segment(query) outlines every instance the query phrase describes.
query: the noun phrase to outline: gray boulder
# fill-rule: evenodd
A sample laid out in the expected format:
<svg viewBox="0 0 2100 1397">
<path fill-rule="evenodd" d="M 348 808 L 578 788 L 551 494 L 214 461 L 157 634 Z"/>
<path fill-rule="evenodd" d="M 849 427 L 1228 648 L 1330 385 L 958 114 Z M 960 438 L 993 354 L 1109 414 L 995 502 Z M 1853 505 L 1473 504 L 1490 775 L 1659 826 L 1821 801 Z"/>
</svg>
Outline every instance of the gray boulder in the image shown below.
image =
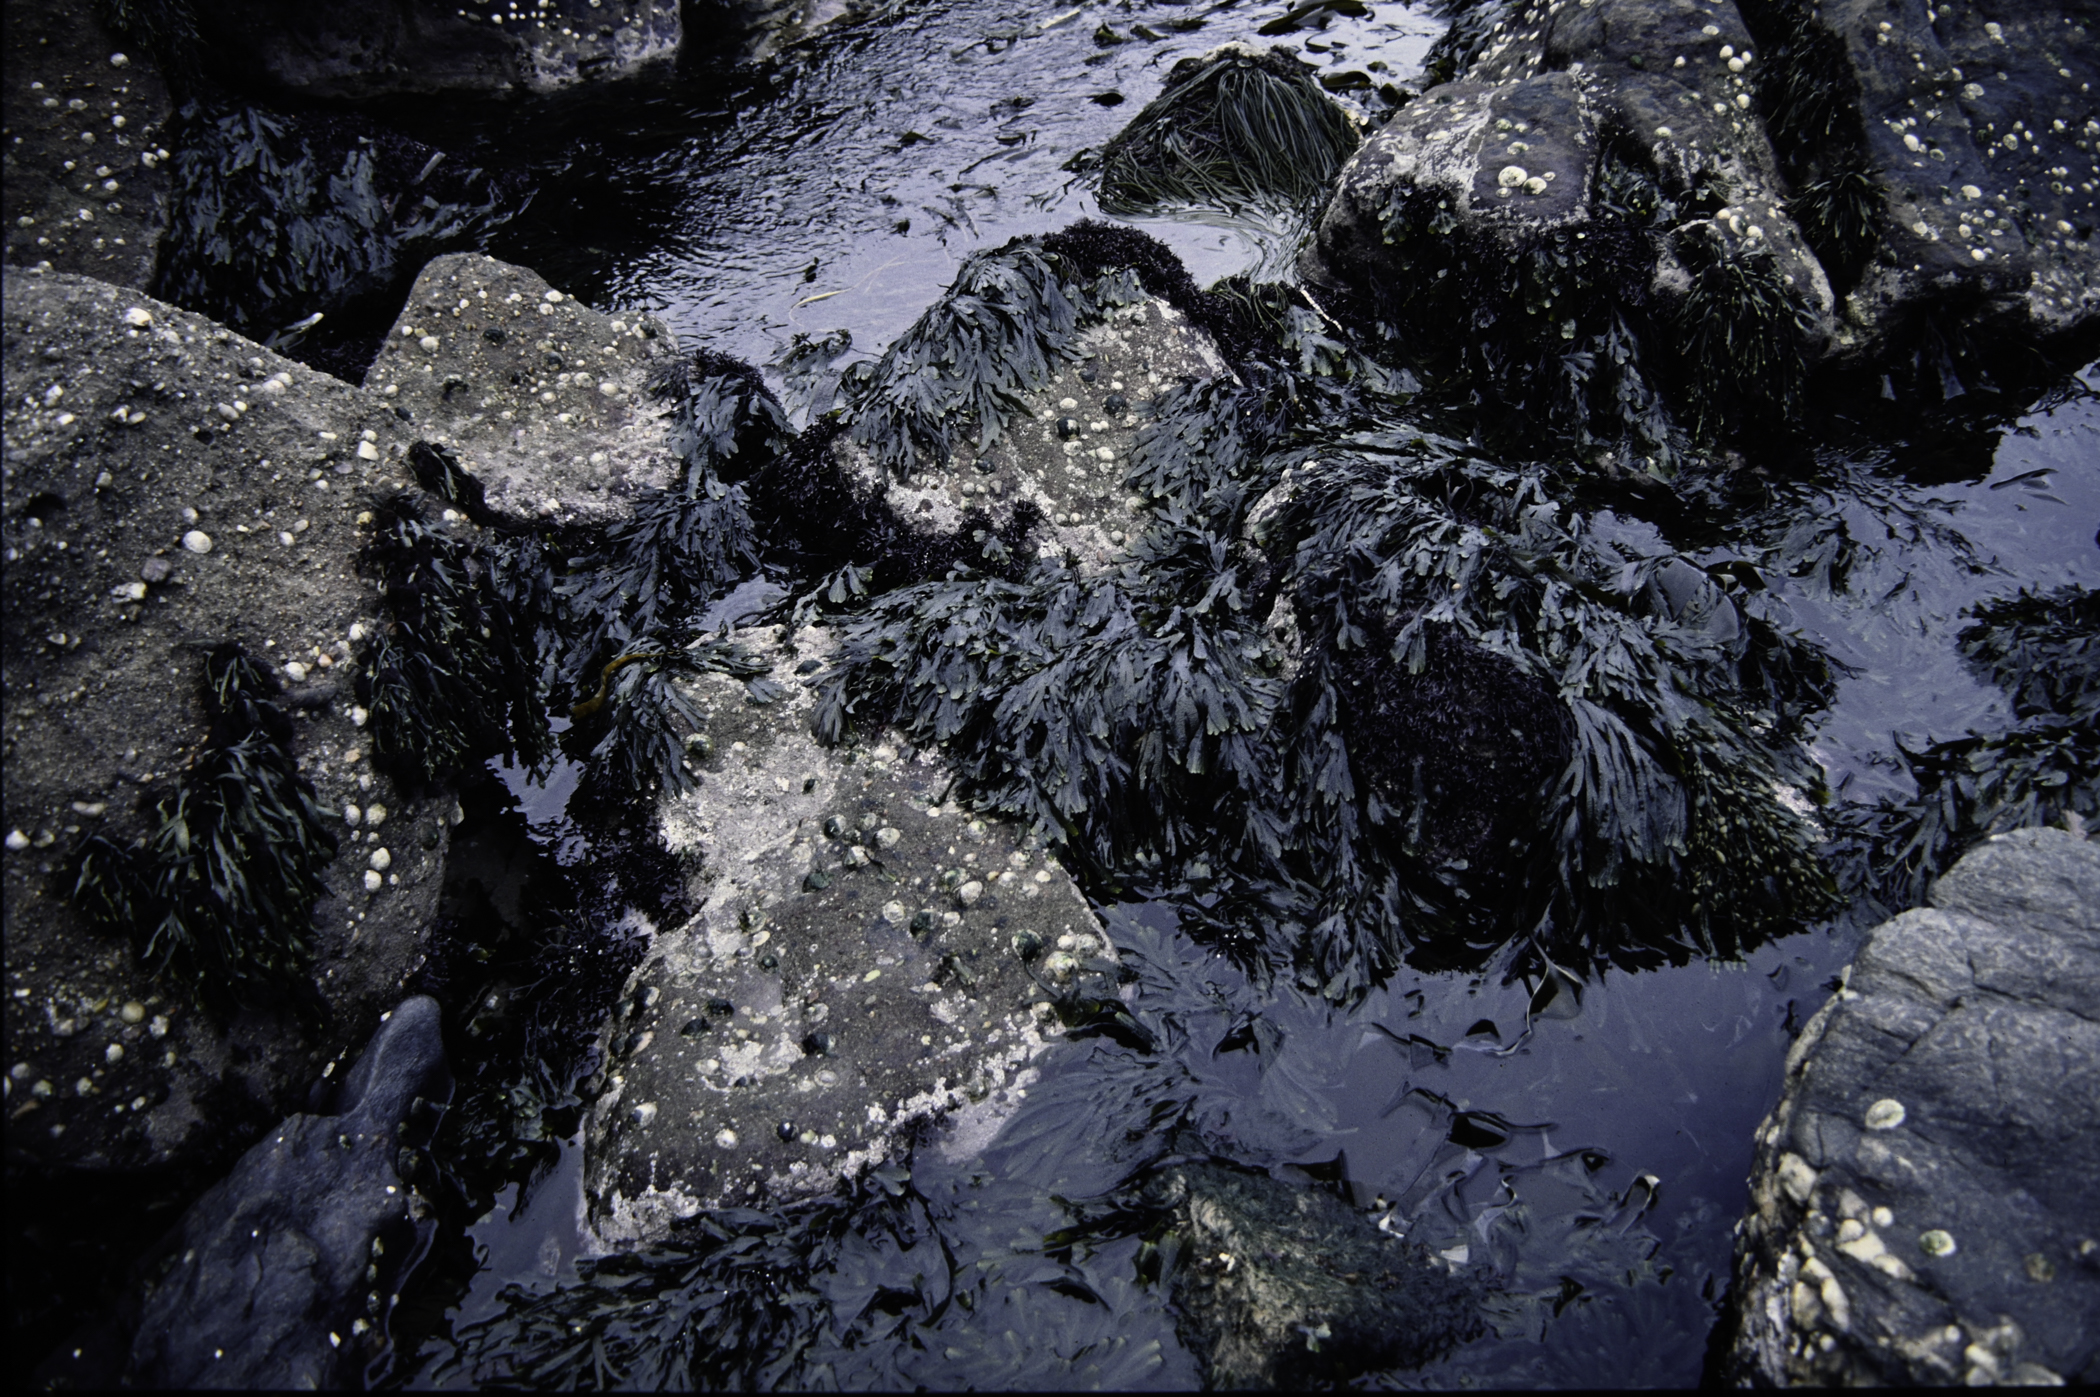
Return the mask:
<svg viewBox="0 0 2100 1397">
<path fill-rule="evenodd" d="M 418 1253 L 419 1225 L 431 1212 L 414 1187 L 419 1152 L 452 1093 L 436 1001 L 418 995 L 392 1010 L 340 1087 L 335 1114 L 291 1116 L 195 1203 L 163 1246 L 164 1259 L 152 1280 L 131 1350 L 131 1383 L 155 1388 L 310 1389 L 363 1385 L 364 1369 L 385 1347 L 385 1324 L 406 1266 Z"/>
<path fill-rule="evenodd" d="M 374 767 L 349 673 L 358 633 L 377 624 L 377 601 L 352 568 L 368 494 L 394 487 L 408 429 L 379 399 L 271 353 L 207 320 L 115 286 L 63 274 L 9 269 L 4 285 L 5 456 L 0 532 L 4 536 L 5 782 L 0 882 L 7 928 L 7 1151 L 28 1169 L 151 1170 L 221 1159 L 299 1103 L 300 1093 L 364 1040 L 421 962 L 455 807 L 450 798 L 410 798 Z M 212 725 L 203 692 L 203 653 L 229 640 L 277 671 L 294 756 L 340 842 L 312 916 L 313 978 L 326 1023 L 258 1005 L 218 1023 L 140 965 L 124 936 L 98 932 L 68 894 L 67 855 L 90 834 L 125 846 L 155 829 L 154 802 L 177 787 Z"/>
<path fill-rule="evenodd" d="M 1731 1305 L 1735 1329 L 1726 1371 L 1738 1383 L 1883 1385 L 2096 1382 L 2100 1373 L 2100 1180 L 2091 1163 L 2100 1142 L 2100 847 L 2062 830 L 2024 828 L 1974 849 L 1937 883 L 1929 907 L 1906 912 L 1870 932 L 1839 993 L 1809 1022 L 1789 1056 L 1784 1096 L 1759 1132 L 1750 1211 L 1740 1228 Z"/>
<path fill-rule="evenodd" d="M 435 257 L 424 268 L 363 381 L 424 439 L 454 448 L 465 468 L 481 479 L 489 506 L 512 516 L 602 520 L 627 513 L 624 502 L 641 489 L 670 484 L 677 463 L 668 443 L 664 409 L 648 389 L 678 354 L 674 336 L 654 317 L 604 315 L 553 288 L 532 271 L 473 253 Z"/>
<path fill-rule="evenodd" d="M 1068 873 L 1012 826 L 973 818 L 943 798 L 952 779 L 930 752 L 912 753 L 881 734 L 831 749 L 808 736 L 813 698 L 805 684 L 790 681 L 783 696 L 761 704 L 740 680 L 708 674 L 683 686 L 708 723 L 692 749 L 701 780 L 691 793 L 664 796 L 657 818 L 666 846 L 693 862 L 694 918 L 657 932 L 605 1036 L 605 1062 L 585 1144 L 591 1224 L 608 1245 L 659 1239 L 702 1208 L 777 1203 L 828 1192 L 840 1178 L 894 1154 L 936 1122 L 957 1117 L 941 1148 L 975 1152 L 1026 1094 L 1034 1055 L 1061 1030 L 1051 1003 L 1096 958 L 1112 958 L 1107 940 Z M 830 637 L 813 629 L 788 638 L 772 628 L 738 633 L 744 648 L 776 661 L 776 684 L 827 653 Z"/>
</svg>

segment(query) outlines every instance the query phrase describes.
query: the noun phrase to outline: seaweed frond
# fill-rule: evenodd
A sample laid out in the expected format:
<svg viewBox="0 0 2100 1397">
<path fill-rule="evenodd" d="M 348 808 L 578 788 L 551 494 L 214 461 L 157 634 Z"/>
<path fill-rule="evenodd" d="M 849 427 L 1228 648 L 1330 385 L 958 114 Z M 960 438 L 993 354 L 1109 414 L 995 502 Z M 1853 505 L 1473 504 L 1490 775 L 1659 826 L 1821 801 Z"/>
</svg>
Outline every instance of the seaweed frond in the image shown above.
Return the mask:
<svg viewBox="0 0 2100 1397">
<path fill-rule="evenodd" d="M 1974 622 L 1957 637 L 1965 659 L 2010 696 L 2018 723 L 2000 731 L 1938 742 L 1916 751 L 1898 744 L 1898 753 L 1917 786 L 1917 796 L 1903 803 L 1886 799 L 1854 821 L 1855 877 L 1869 894 L 1891 910 L 1921 904 L 1931 882 L 1969 847 L 1992 834 L 2026 826 L 2062 823 L 2067 816 L 2100 821 L 2100 593 L 2072 584 L 2045 595 L 2026 591 L 1974 608 Z"/>
<path fill-rule="evenodd" d="M 469 761 L 512 750 L 535 765 L 552 749 L 536 671 L 493 576 L 489 558 L 443 527 L 426 520 L 414 499 L 402 495 L 375 510 L 374 534 L 359 555 L 361 568 L 382 580 L 387 619 L 362 655 L 357 682 L 359 700 L 368 709 L 375 756 L 403 786 L 411 790 L 444 784 Z"/>
<path fill-rule="evenodd" d="M 1248 207 L 1307 207 L 1326 197 L 1335 176 L 1361 140 L 1347 114 L 1319 85 L 1316 71 L 1284 48 L 1258 52 L 1236 44 L 1199 58 L 1182 59 L 1170 72 L 1163 91 L 1103 148 L 1100 164 L 1100 205 L 1108 214 L 1129 215 L 1177 205 L 1236 210 Z"/>
<path fill-rule="evenodd" d="M 327 890 L 320 875 L 339 847 L 291 753 L 292 725 L 273 701 L 276 681 L 234 644 L 215 647 L 206 659 L 205 674 L 211 737 L 174 792 L 156 803 L 154 828 L 138 848 L 126 848 L 98 834 L 85 840 L 73 857 L 71 896 L 100 927 L 130 935 L 149 969 L 216 1013 L 269 999 L 312 998 L 304 976 L 313 954 L 312 906 Z"/>
</svg>

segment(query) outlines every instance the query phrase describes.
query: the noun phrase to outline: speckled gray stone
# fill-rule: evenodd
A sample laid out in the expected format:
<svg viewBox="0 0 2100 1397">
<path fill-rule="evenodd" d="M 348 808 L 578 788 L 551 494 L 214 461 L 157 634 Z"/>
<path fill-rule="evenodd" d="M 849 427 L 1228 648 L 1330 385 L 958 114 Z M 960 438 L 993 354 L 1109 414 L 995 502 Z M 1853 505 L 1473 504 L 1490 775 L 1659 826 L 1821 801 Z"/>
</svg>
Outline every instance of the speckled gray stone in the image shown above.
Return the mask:
<svg viewBox="0 0 2100 1397">
<path fill-rule="evenodd" d="M 747 650 L 773 657 L 787 696 L 759 706 L 740 681 L 709 675 L 689 685 L 712 745 L 695 792 L 662 800 L 657 816 L 666 846 L 696 863 L 692 894 L 699 911 L 682 926 L 659 928 L 605 1036 L 606 1065 L 585 1140 L 590 1222 L 607 1245 L 654 1239 L 703 1208 L 778 1202 L 829 1190 L 842 1175 L 892 1154 L 929 1123 L 949 1121 L 935 1148 L 967 1154 L 984 1146 L 1033 1081 L 1032 1057 L 1062 1031 L 1047 1002 L 1092 961 L 1113 958 L 1105 935 L 1066 870 L 1013 825 L 976 818 L 943 798 L 953 778 L 930 752 L 914 752 L 884 733 L 826 750 L 807 733 L 813 697 L 796 669 L 829 649 L 825 632 L 759 628 L 738 634 Z"/>
<path fill-rule="evenodd" d="M 1727 1374 L 1740 1383 L 1799 1385 L 1986 1384 L 2100 1380 L 2100 1123 L 2100 846 L 2057 829 L 2026 829 L 1999 836 L 1968 854 L 1937 883 L 1930 906 L 1900 914 L 1869 933 L 1840 993 L 1811 1020 L 1789 1056 L 1785 1094 L 1758 1134 L 1751 1209 L 1739 1232 Z"/>
</svg>

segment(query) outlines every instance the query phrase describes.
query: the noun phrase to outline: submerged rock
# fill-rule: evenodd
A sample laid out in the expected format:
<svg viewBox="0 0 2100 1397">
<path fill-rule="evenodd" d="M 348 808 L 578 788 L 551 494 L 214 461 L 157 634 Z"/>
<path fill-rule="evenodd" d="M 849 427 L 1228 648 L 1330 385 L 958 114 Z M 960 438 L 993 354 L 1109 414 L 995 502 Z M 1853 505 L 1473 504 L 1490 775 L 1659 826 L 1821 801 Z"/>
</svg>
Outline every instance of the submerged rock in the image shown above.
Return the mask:
<svg viewBox="0 0 2100 1397">
<path fill-rule="evenodd" d="M 477 254 L 435 257 L 425 266 L 363 382 L 387 401 L 418 437 L 449 446 L 482 482 L 489 507 L 510 515 L 602 520 L 627 513 L 634 493 L 670 483 L 679 466 L 669 447 L 664 406 L 651 395 L 651 384 L 668 369 L 677 351 L 669 330 L 653 317 L 602 315 L 550 286 L 536 273 Z"/>
<path fill-rule="evenodd" d="M 405 797 L 373 763 L 348 676 L 356 634 L 376 624 L 373 599 L 351 572 L 366 492 L 396 483 L 405 425 L 356 389 L 281 358 L 205 319 L 98 281 L 9 269 L 5 285 L 6 463 L 0 515 L 5 551 L 6 852 L 0 856 L 6 923 L 9 1162 L 30 1169 L 133 1170 L 195 1165 L 249 1140 L 367 1032 L 416 967 L 435 903 L 452 802 Z M 253 1004 L 219 1023 L 194 1004 L 186 984 L 154 979 L 123 935 L 98 931 L 73 895 L 69 858 L 92 835 L 123 849 L 161 829 L 157 807 L 184 788 L 201 745 L 214 744 L 205 657 L 230 641 L 273 675 L 289 750 L 339 846 L 318 874 L 330 892 L 282 932 L 308 940 L 315 999 Z"/>
<path fill-rule="evenodd" d="M 340 1087 L 334 1114 L 295 1114 L 242 1158 L 228 1177 L 202 1195 L 162 1246 L 131 1348 L 131 1383 L 156 1388 L 322 1388 L 362 1386 L 366 1367 L 382 1349 L 396 1288 L 428 1239 L 417 1225 L 430 1214 L 412 1184 L 423 1172 L 419 1154 L 451 1095 L 437 1002 L 418 995 L 392 1010 Z"/>
<path fill-rule="evenodd" d="M 1417 1247 L 1385 1234 L 1333 1194 L 1214 1164 L 1195 1164 L 1166 1169 L 1143 1186 L 1146 1203 L 1169 1210 L 1168 1225 L 1178 1246 L 1171 1279 L 1182 1339 L 1203 1362 L 1209 1386 L 1228 1389 L 1333 1386 L 1378 1369 L 1414 1367 L 1483 1332 L 1479 1285 Z"/>
<path fill-rule="evenodd" d="M 948 1147 L 977 1149 L 1026 1090 L 1029 1060 L 1058 1029 L 1049 1001 L 1090 959 L 1112 955 L 1095 919 L 1066 871 L 1009 825 L 974 819 L 943 799 L 952 778 L 928 753 L 914 754 L 875 734 L 859 744 L 826 750 L 808 735 L 811 695 L 790 677 L 827 645 L 818 631 L 787 638 L 757 630 L 739 640 L 775 661 L 780 698 L 720 674 L 682 684 L 708 718 L 703 738 L 689 746 L 701 782 L 689 795 L 666 797 L 658 811 L 666 845 L 700 863 L 691 893 L 701 909 L 686 925 L 659 930 L 608 1031 L 601 1092 L 586 1132 L 586 1180 L 593 1226 L 608 1243 L 659 1239 L 700 1209 L 784 1201 L 829 1191 L 839 1178 L 899 1151 L 931 1122 L 955 1112 L 967 1120 Z"/>
<path fill-rule="evenodd" d="M 1759 1133 L 1750 1212 L 1739 1233 L 1727 1373 L 1739 1382 L 1778 1385 L 2091 1384 L 2100 1378 L 2100 1191 L 2091 1157 L 2100 1137 L 2100 847 L 2077 835 L 2033 827 L 1995 837 L 1967 855 L 1935 885 L 1930 906 L 1903 913 L 1870 932 L 1839 993 L 1808 1024 L 1789 1056 L 1786 1093 Z"/>
</svg>

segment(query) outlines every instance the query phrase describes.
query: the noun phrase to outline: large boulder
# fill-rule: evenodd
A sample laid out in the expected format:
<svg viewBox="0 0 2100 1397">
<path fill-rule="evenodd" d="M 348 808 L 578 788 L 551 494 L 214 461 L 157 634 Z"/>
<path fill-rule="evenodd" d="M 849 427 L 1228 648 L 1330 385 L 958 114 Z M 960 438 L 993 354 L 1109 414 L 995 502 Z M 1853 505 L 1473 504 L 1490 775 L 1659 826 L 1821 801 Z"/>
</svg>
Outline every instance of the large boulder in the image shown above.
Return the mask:
<svg viewBox="0 0 2100 1397">
<path fill-rule="evenodd" d="M 1838 994 L 1809 1022 L 1788 1058 L 1785 1094 L 1759 1132 L 1750 1211 L 1739 1231 L 1727 1373 L 1739 1382 L 1782 1386 L 2100 1382 L 2100 1184 L 2090 1163 L 2100 1136 L 2100 847 L 2071 832 L 2033 828 L 1995 837 L 1966 856 L 1935 885 L 1930 906 L 1903 913 L 1871 931 Z"/>
<path fill-rule="evenodd" d="M 200 40 L 218 66 L 249 81 L 312 98 L 357 101 L 411 94 L 497 94 L 514 91 L 544 91 L 629 75 L 676 58 L 682 35 L 680 0 L 542 0 L 526 9 L 485 0 L 381 0 L 377 3 L 315 4 L 289 7 L 262 0 L 199 0 L 195 7 Z"/>
<path fill-rule="evenodd" d="M 347 671 L 357 628 L 375 625 L 375 598 L 352 570 L 367 495 L 395 484 L 408 428 L 377 398 L 279 357 L 207 320 L 110 285 L 63 274 L 10 269 L 4 284 L 5 460 L 0 519 L 5 538 L 5 843 L 0 872 L 6 914 L 8 1151 L 11 1168 L 147 1170 L 223 1158 L 281 1116 L 365 1038 L 417 966 L 436 900 L 453 801 L 409 797 L 373 768 Z M 152 977 L 121 933 L 99 932 L 73 894 L 69 855 L 92 835 L 121 848 L 162 828 L 156 805 L 185 789 L 193 766 L 216 742 L 206 675 L 211 651 L 231 641 L 276 675 L 274 706 L 289 722 L 289 752 L 338 845 L 316 873 L 326 888 L 305 928 L 318 1002 L 253 1003 L 219 1020 L 198 1008 L 186 986 Z"/>
<path fill-rule="evenodd" d="M 690 748 L 701 777 L 693 791 L 664 797 L 658 819 L 667 846 L 692 860 L 695 915 L 685 925 L 659 929 L 608 1030 L 600 1093 L 585 1136 L 590 1221 L 607 1244 L 657 1239 L 704 1208 L 777 1203 L 829 1191 L 841 1177 L 899 1152 L 931 1123 L 960 1114 L 947 1148 L 978 1149 L 1026 1092 L 1030 1060 L 1060 1028 L 1051 1004 L 1094 958 L 1111 956 L 1106 938 L 1068 873 L 1041 847 L 1007 824 L 975 819 L 944 799 L 952 778 L 930 752 L 910 752 L 878 732 L 833 749 L 809 737 L 813 698 L 806 684 L 705 675 L 681 684 L 707 724 Z M 814 629 L 788 637 L 771 628 L 738 633 L 739 643 L 787 677 L 817 670 L 830 638 Z"/>
<path fill-rule="evenodd" d="M 1602 440 L 1622 438 L 1652 466 L 1673 451 L 1658 402 L 1699 433 L 1725 434 L 1797 412 L 1806 377 L 1818 367 L 1895 369 L 1889 393 L 1957 394 L 1977 345 L 2049 342 L 2093 325 L 2100 289 L 2094 285 L 2092 148 L 2097 135 L 2083 90 L 2099 71 L 2087 25 L 2061 6 L 2000 22 L 1965 4 L 1883 20 L 1885 6 L 1686 0 L 1513 0 L 1465 5 L 1430 69 L 1439 80 L 1372 137 L 1345 168 L 1303 260 L 1308 279 L 1386 328 L 1407 351 L 1474 377 L 1532 417 Z"/>
</svg>

